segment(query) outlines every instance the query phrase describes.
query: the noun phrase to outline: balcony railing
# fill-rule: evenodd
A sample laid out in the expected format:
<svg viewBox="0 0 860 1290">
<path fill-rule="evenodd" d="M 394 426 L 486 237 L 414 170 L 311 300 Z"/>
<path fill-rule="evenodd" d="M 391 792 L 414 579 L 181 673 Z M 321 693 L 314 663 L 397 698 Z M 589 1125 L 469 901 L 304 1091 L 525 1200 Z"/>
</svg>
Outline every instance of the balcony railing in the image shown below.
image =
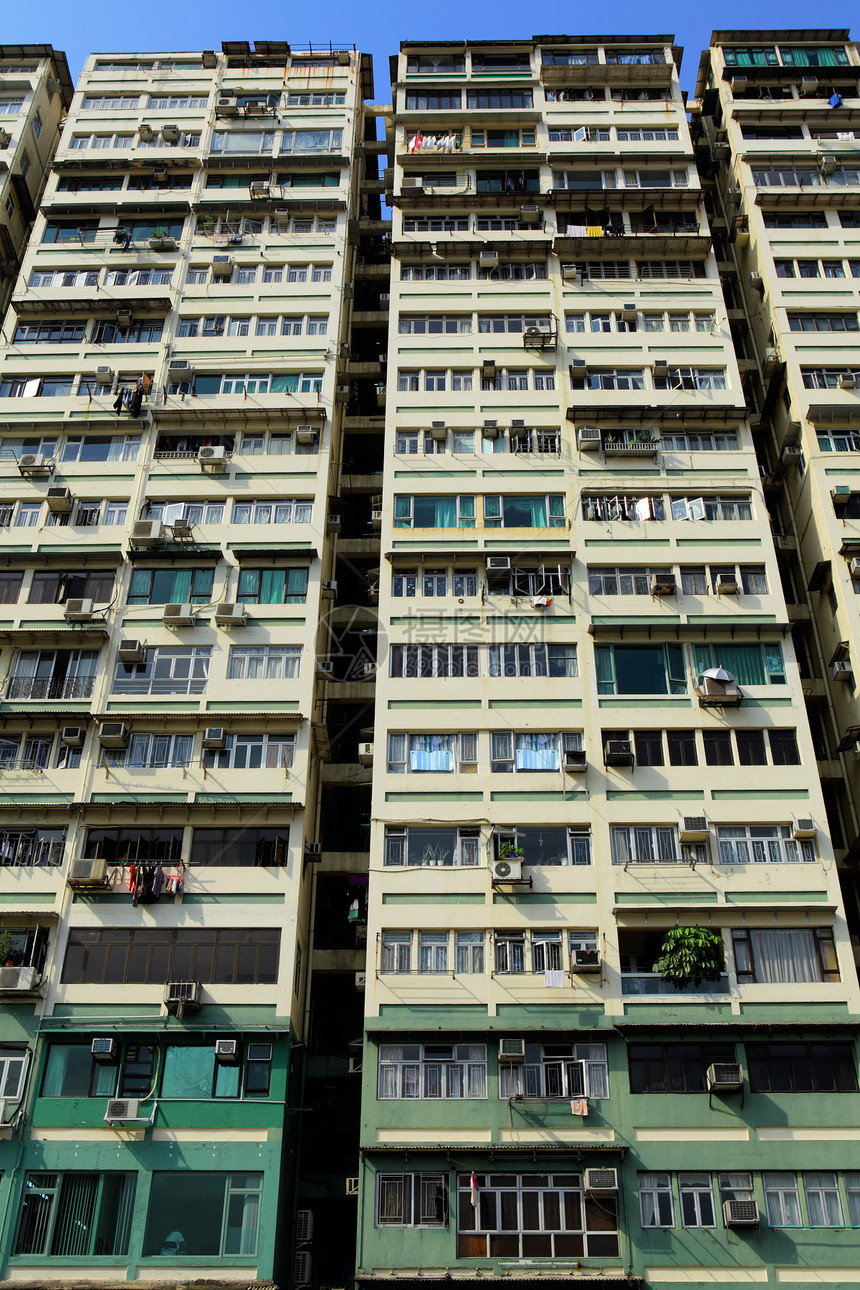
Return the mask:
<svg viewBox="0 0 860 1290">
<path fill-rule="evenodd" d="M 664 981 L 658 973 L 622 974 L 622 995 L 675 995 L 681 993 L 688 995 L 725 995 L 729 993 L 728 978 L 722 975 L 718 981 L 703 982 L 697 987 L 692 981 L 679 991 L 671 981 Z"/>
<path fill-rule="evenodd" d="M 6 697 L 8 701 L 21 699 L 38 700 L 57 699 L 55 700 L 88 699 L 93 695 L 95 680 L 92 676 L 62 679 L 29 677 L 12 677 L 9 681 Z"/>
</svg>

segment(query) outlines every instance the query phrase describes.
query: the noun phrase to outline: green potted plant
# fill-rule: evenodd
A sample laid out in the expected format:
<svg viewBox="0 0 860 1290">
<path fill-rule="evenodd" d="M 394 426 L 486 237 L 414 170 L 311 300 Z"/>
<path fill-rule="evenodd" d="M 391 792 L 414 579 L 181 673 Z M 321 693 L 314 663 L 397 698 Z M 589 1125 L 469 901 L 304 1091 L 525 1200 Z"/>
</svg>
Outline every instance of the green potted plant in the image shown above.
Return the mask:
<svg viewBox="0 0 860 1290">
<path fill-rule="evenodd" d="M 204 236 L 208 236 L 214 233 L 215 227 L 215 221 L 214 216 L 208 215 L 202 215 L 198 218 L 197 227 L 197 231 Z"/>
<path fill-rule="evenodd" d="M 718 981 L 724 968 L 723 942 L 720 936 L 702 926 L 675 927 L 666 933 L 659 957 L 653 964 L 652 971 L 659 973 L 664 981 L 670 981 L 678 991 L 684 990 L 691 982 L 698 988 L 704 981 Z"/>
<path fill-rule="evenodd" d="M 14 965 L 14 955 L 15 937 L 11 931 L 5 929 L 0 932 L 0 963 L 10 966 Z"/>
<path fill-rule="evenodd" d="M 151 250 L 171 250 L 175 249 L 176 243 L 174 238 L 170 236 L 167 227 L 159 227 L 151 230 L 149 238 L 149 246 Z"/>
<path fill-rule="evenodd" d="M 512 843 L 508 842 L 502 842 L 499 846 L 499 859 L 524 858 L 524 849 L 516 846 Z"/>
</svg>

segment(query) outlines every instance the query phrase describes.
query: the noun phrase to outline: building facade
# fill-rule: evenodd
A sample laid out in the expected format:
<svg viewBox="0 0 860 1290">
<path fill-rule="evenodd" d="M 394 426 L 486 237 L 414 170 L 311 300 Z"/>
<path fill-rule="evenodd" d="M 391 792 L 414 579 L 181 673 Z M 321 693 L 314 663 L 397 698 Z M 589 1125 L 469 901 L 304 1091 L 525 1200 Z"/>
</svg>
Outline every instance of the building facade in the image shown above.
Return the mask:
<svg viewBox="0 0 860 1290">
<path fill-rule="evenodd" d="M 284 42 L 232 42 L 204 54 L 92 55 L 78 83 L 5 325 L 0 384 L 3 583 L 2 818 L 2 1181 L 4 1278 L 35 1283 L 205 1280 L 214 1284 L 287 1284 L 297 1240 L 306 1282 L 312 1217 L 296 1210 L 306 1061 L 315 1041 L 308 1017 L 313 911 L 321 861 L 322 767 L 327 747 L 325 668 L 335 589 L 333 495 L 339 495 L 350 330 L 347 312 L 362 209 L 378 215 L 378 193 L 364 182 L 364 98 L 371 94 L 370 60 L 350 48 L 292 49 Z M 339 995 L 361 1038 L 353 960 L 324 965 L 345 984 Z"/>
<path fill-rule="evenodd" d="M 392 269 L 379 593 L 380 641 L 373 765 L 358 1282 L 571 1280 L 610 1285 L 854 1282 L 857 1173 L 853 1171 L 858 987 L 796 647 L 756 451 L 754 386 L 722 292 L 723 251 L 711 238 L 712 194 L 700 184 L 672 37 L 548 37 L 502 42 L 404 43 L 393 65 Z M 678 985 L 655 968 L 665 943 L 712 951 L 712 971 L 680 972 Z"/>
<path fill-rule="evenodd" d="M 0 45 L 0 320 L 6 310 L 21 263 L 21 257 L 34 221 L 53 155 L 57 146 L 63 117 L 70 106 L 73 90 L 66 56 L 49 45 Z"/>
</svg>

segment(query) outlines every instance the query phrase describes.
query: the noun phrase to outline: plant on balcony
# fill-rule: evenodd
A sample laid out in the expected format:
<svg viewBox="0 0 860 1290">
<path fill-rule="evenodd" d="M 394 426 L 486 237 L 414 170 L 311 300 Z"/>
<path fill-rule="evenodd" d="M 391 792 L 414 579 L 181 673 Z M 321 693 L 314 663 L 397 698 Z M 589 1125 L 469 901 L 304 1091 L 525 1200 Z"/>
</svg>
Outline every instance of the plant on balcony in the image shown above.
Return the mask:
<svg viewBox="0 0 860 1290">
<path fill-rule="evenodd" d="M 199 217 L 197 224 L 197 231 L 201 234 L 207 236 L 213 234 L 215 230 L 215 220 L 213 216 L 209 215 L 203 215 Z"/>
<path fill-rule="evenodd" d="M 652 971 L 660 974 L 663 980 L 671 982 L 678 991 L 683 990 L 692 982 L 697 988 L 705 981 L 718 981 L 724 968 L 723 942 L 720 936 L 701 926 L 675 927 L 667 932 L 661 948 L 660 956 L 653 964 Z"/>
<path fill-rule="evenodd" d="M 502 842 L 499 847 L 499 859 L 524 858 L 524 849 L 516 846 L 512 843 Z"/>
<path fill-rule="evenodd" d="M 8 929 L 4 929 L 0 934 L 0 963 L 10 966 L 14 965 L 14 953 L 15 937 Z"/>
</svg>

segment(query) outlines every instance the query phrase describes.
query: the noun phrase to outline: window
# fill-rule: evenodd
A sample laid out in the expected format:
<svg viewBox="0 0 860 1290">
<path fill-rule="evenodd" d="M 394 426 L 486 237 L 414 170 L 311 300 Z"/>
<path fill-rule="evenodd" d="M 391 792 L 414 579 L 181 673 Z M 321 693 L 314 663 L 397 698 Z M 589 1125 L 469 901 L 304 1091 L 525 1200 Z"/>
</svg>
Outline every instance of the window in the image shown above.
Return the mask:
<svg viewBox="0 0 860 1290">
<path fill-rule="evenodd" d="M 495 962 L 495 973 L 503 975 L 517 975 L 522 974 L 526 971 L 525 944 L 525 932 L 507 934 L 500 932 L 494 934 Z"/>
<path fill-rule="evenodd" d="M 733 765 L 734 762 L 730 732 L 721 730 L 703 730 L 703 742 L 705 754 L 706 765 Z"/>
<path fill-rule="evenodd" d="M 491 771 L 495 773 L 535 773 L 556 772 L 563 768 L 564 754 L 568 752 L 581 752 L 583 747 L 581 732 L 561 733 L 517 733 L 510 731 L 492 731 L 490 737 Z"/>
<path fill-rule="evenodd" d="M 477 737 L 476 733 L 448 734 L 408 734 L 388 733 L 388 773 L 453 773 L 457 768 L 461 773 L 477 770 Z"/>
<path fill-rule="evenodd" d="M 156 646 L 147 648 L 145 661 L 138 664 L 125 664 L 117 661 L 112 692 L 124 694 L 200 694 L 205 692 L 207 685 L 211 647 Z"/>
<path fill-rule="evenodd" d="M 485 527 L 565 527 L 564 495 L 532 496 L 517 494 L 513 495 L 485 495 L 483 501 Z"/>
<path fill-rule="evenodd" d="M 228 679 L 245 680 L 259 680 L 290 679 L 300 676 L 302 646 L 242 646 L 231 646 L 227 673 Z"/>
<path fill-rule="evenodd" d="M 486 1044 L 384 1044 L 379 1047 L 377 1096 L 378 1100 L 403 1099 L 466 1100 L 486 1099 L 487 1094 L 487 1053 Z"/>
<path fill-rule="evenodd" d="M 765 1205 L 768 1224 L 772 1227 L 802 1227 L 796 1175 L 792 1172 L 774 1171 L 764 1171 L 762 1177 L 765 1200 Z"/>
<path fill-rule="evenodd" d="M 641 1224 L 643 1228 L 670 1228 L 674 1226 L 674 1214 L 671 1175 L 667 1173 L 639 1173 L 638 1178 L 638 1186 Z"/>
<path fill-rule="evenodd" d="M 193 830 L 189 859 L 189 864 L 228 867 L 273 867 L 287 865 L 289 856 L 289 827 L 285 825 L 273 828 L 255 827 L 231 828 L 197 828 Z"/>
<path fill-rule="evenodd" d="M 24 1076 L 27 1064 L 28 1050 L 24 1048 L 19 1050 L 15 1049 L 8 1049 L 0 1050 L 0 1096 L 8 1101 L 17 1101 L 22 1097 Z"/>
<path fill-rule="evenodd" d="M 712 1182 L 710 1174 L 704 1173 L 678 1173 L 679 1196 L 681 1209 L 681 1223 L 684 1228 L 711 1228 L 716 1226 Z"/>
<path fill-rule="evenodd" d="M 653 369 L 654 388 L 660 390 L 723 390 L 727 388 L 726 375 L 725 370 L 689 368 L 681 368 Z"/>
<path fill-rule="evenodd" d="M 664 766 L 663 743 L 663 736 L 661 730 L 649 731 L 634 731 L 634 740 L 636 764 L 640 766 Z"/>
<path fill-rule="evenodd" d="M 767 731 L 773 765 L 800 765 L 800 759 L 795 730 L 772 730 Z"/>
<path fill-rule="evenodd" d="M 256 1252 L 263 1183 L 263 1173 L 192 1172 L 186 1169 L 153 1172 L 143 1248 L 144 1256 L 164 1255 L 175 1261 L 186 1256 L 209 1256 L 252 1255 Z"/>
<path fill-rule="evenodd" d="M 619 1249 L 616 1203 L 613 1197 L 589 1198 L 584 1196 L 581 1173 L 557 1173 L 551 1174 L 475 1174 L 478 1204 L 474 1206 L 470 1173 L 458 1174 L 457 1214 L 458 1220 L 457 1255 L 463 1258 L 524 1258 L 537 1257 L 576 1258 L 617 1258 Z"/>
<path fill-rule="evenodd" d="M 44 604 L 65 603 L 71 598 L 89 598 L 99 603 L 109 602 L 112 598 L 114 585 L 114 570 L 65 573 L 57 571 L 44 572 L 34 571 L 27 603 Z"/>
<path fill-rule="evenodd" d="M 638 566 L 629 568 L 605 567 L 588 567 L 588 586 L 589 594 L 601 596 L 610 595 L 633 595 L 650 596 L 654 576 L 664 576 L 673 577 L 672 571 L 665 569 L 654 569 Z"/>
<path fill-rule="evenodd" d="M 810 1227 L 843 1227 L 843 1212 L 838 1188 L 836 1172 L 827 1171 L 814 1171 L 803 1173 L 803 1183 L 807 1209 L 808 1223 Z"/>
<path fill-rule="evenodd" d="M 669 765 L 693 766 L 698 764 L 698 759 L 695 734 L 695 730 L 671 729 L 666 732 L 669 761 Z"/>
<path fill-rule="evenodd" d="M 607 645 L 595 645 L 598 694 L 684 694 L 687 689 L 683 647 L 677 644 L 653 645 Z"/>
<path fill-rule="evenodd" d="M 376 1208 L 376 1227 L 442 1227 L 447 1225 L 448 1215 L 447 1179 L 444 1174 L 413 1173 L 380 1173 L 377 1177 Z"/>
<path fill-rule="evenodd" d="M 789 313 L 788 318 L 790 331 L 835 332 L 856 331 L 860 330 L 860 324 L 856 313 L 844 313 L 830 314 L 811 312 Z M 840 263 L 838 273 L 833 271 L 824 276 L 844 276 Z"/>
<path fill-rule="evenodd" d="M 509 571 L 496 572 L 488 570 L 486 576 L 486 595 L 491 596 L 522 597 L 568 595 L 570 585 L 570 569 L 564 566 L 517 566 Z"/>
<path fill-rule="evenodd" d="M 67 437 L 63 446 L 61 457 L 62 462 L 132 462 L 137 460 L 141 438 L 137 435 L 116 435 L 109 438 L 72 435 Z"/>
<path fill-rule="evenodd" d="M 858 1092 L 857 1064 L 852 1043 L 829 1041 L 798 1041 L 781 1043 L 745 1043 L 750 1092 L 781 1093 L 810 1092 L 831 1093 Z"/>
<path fill-rule="evenodd" d="M 304 567 L 280 568 L 251 568 L 244 566 L 240 568 L 237 596 L 239 603 L 278 604 L 302 604 L 306 601 L 308 578 L 308 569 Z"/>
<path fill-rule="evenodd" d="M 628 1043 L 628 1060 L 631 1093 L 642 1094 L 707 1093 L 705 1074 L 709 1066 L 716 1063 L 733 1063 L 735 1059 L 734 1044 L 714 1042 L 705 1044 L 687 1043 L 654 1044 L 650 1043 Z"/>
<path fill-rule="evenodd" d="M 483 973 L 485 969 L 484 943 L 485 935 L 483 931 L 455 931 L 455 974 L 470 974 Z"/>
<path fill-rule="evenodd" d="M 252 501 L 234 501 L 232 520 L 233 524 L 271 524 L 294 523 L 311 523 L 313 516 L 313 499 L 295 499 L 285 500 L 259 499 Z"/>
<path fill-rule="evenodd" d="M 732 937 L 738 983 L 752 983 L 838 982 L 840 978 L 832 930 L 827 928 L 768 929 L 745 928 L 732 930 Z"/>
<path fill-rule="evenodd" d="M 614 521 L 641 522 L 665 520 L 664 500 L 658 496 L 606 495 L 583 494 L 581 500 L 582 518 L 587 521 L 609 522 Z"/>
<path fill-rule="evenodd" d="M 457 866 L 474 867 L 480 864 L 480 841 L 478 828 L 452 828 L 415 826 L 405 827 L 388 826 L 385 831 L 385 867 L 398 867 L 419 865 L 432 866 Z"/>
<path fill-rule="evenodd" d="M 810 840 L 794 840 L 790 826 L 718 826 L 717 835 L 720 863 L 729 864 L 814 862 L 816 858 L 814 843 Z M 737 730 L 739 753 L 741 749 L 740 737 L 744 733 L 761 734 L 761 732 L 744 732 Z M 741 757 L 740 764 L 764 764 L 745 762 Z"/>
<path fill-rule="evenodd" d="M 94 1173 L 74 1172 L 31 1172 L 26 1175 L 15 1247 L 15 1254 L 57 1257 L 79 1256 L 123 1256 L 127 1254 L 134 1210 L 136 1174 L 117 1172 Z"/>
<path fill-rule="evenodd" d="M 383 931 L 381 938 L 380 965 L 380 972 L 384 974 L 402 974 L 411 972 L 412 954 L 412 931 Z"/>
<path fill-rule="evenodd" d="M 499 1065 L 499 1094 L 501 1098 L 518 1097 L 551 1099 L 556 1098 L 586 1097 L 599 1100 L 608 1098 L 610 1094 L 606 1044 L 601 1043 L 526 1043 L 526 1063 L 521 1066 Z M 542 966 L 536 971 L 544 971 L 546 967 Z"/>
<path fill-rule="evenodd" d="M 127 748 L 119 750 L 103 749 L 100 760 L 109 766 L 126 767 L 180 767 L 186 770 L 192 761 L 194 742 L 193 734 L 161 734 L 136 732 L 131 735 Z"/>
<path fill-rule="evenodd" d="M 521 852 L 524 865 L 558 866 L 575 865 L 587 865 L 591 863 L 591 839 L 587 827 L 579 826 L 498 826 L 496 834 L 497 856 L 503 859 L 503 851 L 507 846 Z"/>
<path fill-rule="evenodd" d="M 488 647 L 488 675 L 495 677 L 561 677 L 572 678 L 578 676 L 577 647 L 573 645 L 513 644 L 509 645 L 492 645 Z"/>
<path fill-rule="evenodd" d="M 206 605 L 212 601 L 214 569 L 198 568 L 191 569 L 165 568 L 134 568 L 132 575 L 127 603 L 133 605 L 181 603 Z"/>
<path fill-rule="evenodd" d="M 613 826 L 610 830 L 610 836 L 612 863 L 624 865 L 631 863 L 663 863 L 676 861 L 681 857 L 677 829 L 673 826 Z"/>
<path fill-rule="evenodd" d="M 203 749 L 203 766 L 213 769 L 236 769 L 241 770 L 287 768 L 293 765 L 296 737 L 294 733 L 258 732 L 251 734 L 227 734 L 226 747 L 219 750 Z"/>
<path fill-rule="evenodd" d="M 465 677 L 476 677 L 480 675 L 478 659 L 478 646 L 472 645 L 391 645 L 390 650 L 390 676 L 398 678 Z"/>
<path fill-rule="evenodd" d="M 438 495 L 394 496 L 394 528 L 418 528 L 475 527 L 475 496 L 444 494 Z"/>
<path fill-rule="evenodd" d="M 274 984 L 277 980 L 280 934 L 278 928 L 214 929 L 203 931 L 140 928 L 82 929 L 70 932 L 62 974 L 62 982 L 72 984 L 163 984 L 165 980 L 195 979 L 212 984 Z"/>
</svg>

